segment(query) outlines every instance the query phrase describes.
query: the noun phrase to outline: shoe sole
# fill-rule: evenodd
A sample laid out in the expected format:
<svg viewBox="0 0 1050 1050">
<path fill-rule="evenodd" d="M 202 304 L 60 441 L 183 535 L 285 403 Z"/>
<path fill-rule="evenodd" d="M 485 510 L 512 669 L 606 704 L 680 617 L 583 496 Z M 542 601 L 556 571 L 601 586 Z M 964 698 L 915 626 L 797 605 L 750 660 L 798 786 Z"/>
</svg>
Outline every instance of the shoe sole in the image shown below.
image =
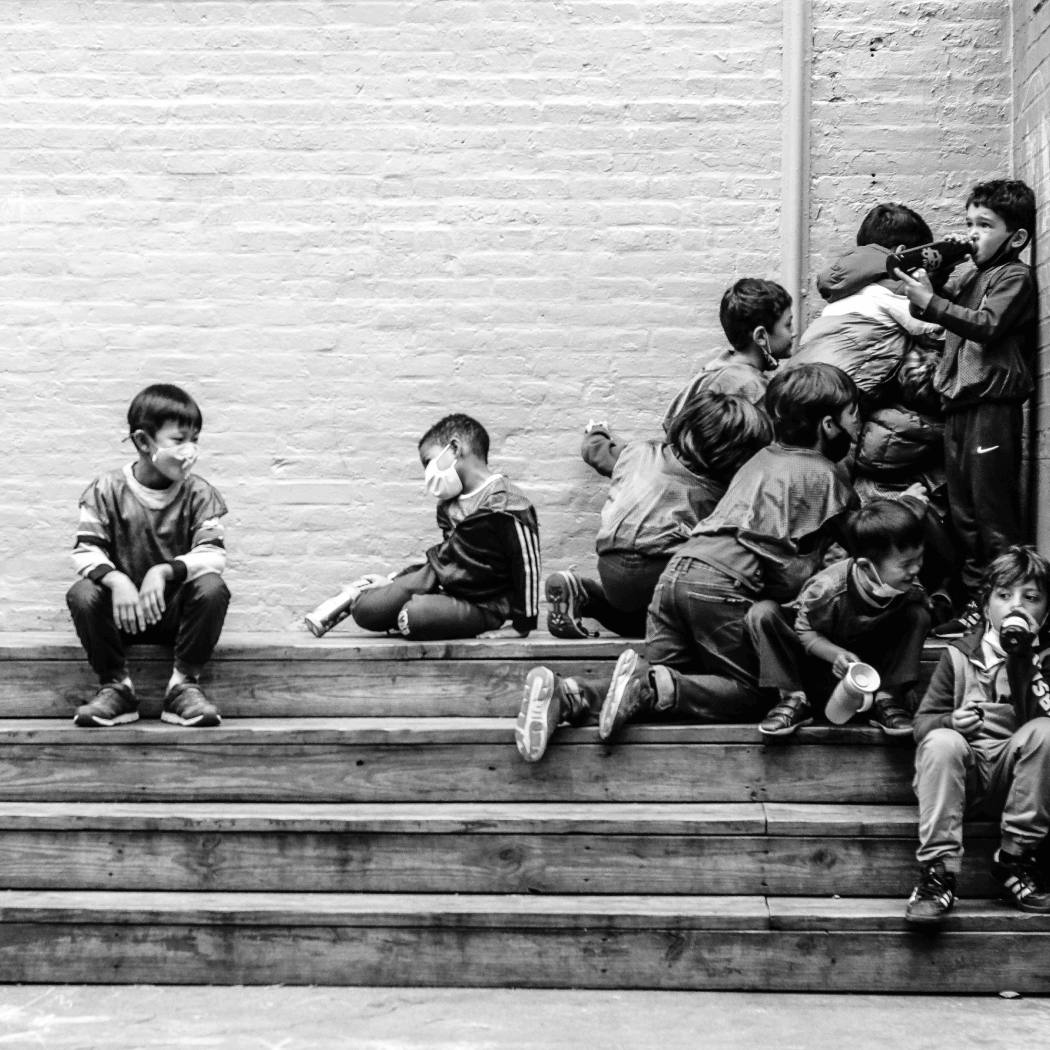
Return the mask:
<svg viewBox="0 0 1050 1050">
<path fill-rule="evenodd" d="M 608 740 L 614 732 L 616 719 L 626 686 L 633 676 L 637 667 L 639 656 L 634 650 L 628 649 L 621 654 L 616 663 L 612 680 L 601 708 L 599 719 L 599 739 Z"/>
<path fill-rule="evenodd" d="M 814 720 L 812 717 L 807 719 L 802 720 L 782 729 L 772 730 L 764 729 L 759 725 L 759 730 L 760 734 L 767 737 L 780 738 L 792 735 L 800 728 L 813 724 Z"/>
<path fill-rule="evenodd" d="M 558 722 L 553 713 L 553 700 L 556 682 L 554 673 L 545 667 L 531 669 L 526 679 L 521 707 L 515 725 L 515 742 L 519 753 L 526 762 L 538 762 L 543 756 Z"/>
<path fill-rule="evenodd" d="M 868 722 L 869 724 L 881 730 L 887 737 L 894 738 L 902 738 L 915 736 L 913 728 L 904 728 L 892 729 L 873 719 Z"/>
<path fill-rule="evenodd" d="M 98 718 L 97 716 L 87 716 L 82 719 L 79 714 L 75 715 L 73 720 L 75 726 L 90 728 L 96 727 L 101 728 L 132 723 L 139 720 L 139 713 L 137 712 L 129 712 L 118 716 L 114 719 L 110 720 Z"/>
<path fill-rule="evenodd" d="M 221 724 L 221 718 L 218 714 L 212 715 L 207 715 L 203 714 L 191 719 L 186 719 L 172 712 L 167 711 L 163 711 L 160 720 L 166 723 L 186 727 L 213 727 Z"/>
<path fill-rule="evenodd" d="M 547 616 L 548 631 L 552 636 L 563 639 L 585 639 L 591 636 L 579 621 L 576 608 L 577 598 L 575 585 L 565 572 L 554 572 L 545 581 L 545 597 L 550 607 Z"/>
<path fill-rule="evenodd" d="M 934 927 L 941 927 L 949 916 L 950 912 L 934 917 L 913 917 L 905 914 L 904 921 L 911 926 Z"/>
</svg>

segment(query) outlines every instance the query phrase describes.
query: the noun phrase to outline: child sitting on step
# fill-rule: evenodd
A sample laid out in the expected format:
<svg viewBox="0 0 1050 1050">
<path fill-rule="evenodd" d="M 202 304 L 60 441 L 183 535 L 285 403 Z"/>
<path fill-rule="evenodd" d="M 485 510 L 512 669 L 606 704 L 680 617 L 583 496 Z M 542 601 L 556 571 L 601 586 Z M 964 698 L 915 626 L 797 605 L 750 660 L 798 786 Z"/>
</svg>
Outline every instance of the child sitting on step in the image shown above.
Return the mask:
<svg viewBox="0 0 1050 1050">
<path fill-rule="evenodd" d="M 799 702 L 786 710 L 777 707 L 759 728 L 765 735 L 783 736 L 812 721 L 810 698 L 820 695 L 826 699 L 852 663 L 863 662 L 873 666 L 882 679 L 869 719 L 890 737 L 911 737 L 913 728 L 909 711 L 918 706 L 911 692 L 920 679 L 920 663 L 930 620 L 927 595 L 917 580 L 923 561 L 924 522 L 901 501 L 879 498 L 851 515 L 846 528 L 847 545 L 853 556 L 824 568 L 806 583 L 792 609 L 766 599 L 753 605 L 747 616 L 748 629 L 758 651 L 763 685 L 775 687 Z"/>
<path fill-rule="evenodd" d="M 847 375 L 830 365 L 809 365 L 775 376 L 769 386 L 765 401 L 774 426 L 775 442 L 757 453 L 738 471 L 715 510 L 694 528 L 692 537 L 674 554 L 660 578 L 649 610 L 644 658 L 631 648 L 621 654 L 602 703 L 600 688 L 538 667 L 529 672 L 516 728 L 517 749 L 527 761 L 538 761 L 559 721 L 582 724 L 592 719 L 600 704 L 599 736 L 606 740 L 623 724 L 638 717 L 698 723 L 755 722 L 769 709 L 769 692 L 760 685 L 758 657 L 746 631 L 745 617 L 754 602 L 766 596 L 790 601 L 822 562 L 833 540 L 843 536 L 844 518 L 857 500 L 837 462 L 847 455 L 858 430 L 857 389 Z"/>
<path fill-rule="evenodd" d="M 503 475 L 492 472 L 488 464 L 489 434 L 478 421 L 464 414 L 452 414 L 440 420 L 424 434 L 418 445 L 427 491 L 438 501 L 437 522 L 444 539 L 427 551 L 425 564 L 410 567 L 392 579 L 373 576 L 363 578 L 351 612 L 356 624 L 371 631 L 398 630 L 405 638 L 427 640 L 466 638 L 497 632 L 509 618 L 512 633 L 524 638 L 537 624 L 539 599 L 540 555 L 537 515 L 526 495 Z"/>
<path fill-rule="evenodd" d="M 980 595 L 981 619 L 974 631 L 947 644 L 915 718 L 916 753 L 914 787 L 919 803 L 919 847 L 916 856 L 922 868 L 921 879 L 907 903 L 906 921 L 933 926 L 943 921 L 954 904 L 957 875 L 962 868 L 964 815 L 1001 814 L 1001 842 L 993 860 L 991 875 L 1001 884 L 1003 897 L 1022 911 L 1050 913 L 1050 892 L 1034 855 L 1050 831 L 1050 653 L 1038 637 L 1050 607 L 1050 564 L 1030 547 L 1014 545 L 994 560 L 986 571 Z"/>
<path fill-rule="evenodd" d="M 757 278 L 745 278 L 738 281 L 725 292 L 720 305 L 720 323 L 731 346 L 708 363 L 675 396 L 663 419 L 663 431 L 668 435 L 672 423 L 687 403 L 700 393 L 724 393 L 742 397 L 754 405 L 763 406 L 771 372 L 790 355 L 794 339 L 791 295 L 779 283 Z M 581 451 L 582 458 L 600 474 L 609 478 L 625 444 L 611 434 L 606 422 L 592 422 L 587 426 Z"/>
<path fill-rule="evenodd" d="M 134 644 L 174 645 L 174 669 L 163 700 L 162 720 L 185 726 L 216 726 L 222 719 L 197 682 L 220 636 L 230 596 L 221 576 L 225 567 L 224 528 L 219 519 L 228 511 L 216 488 L 192 472 L 203 418 L 195 401 L 176 385 L 156 384 L 138 393 L 127 412 L 130 435 L 138 454 L 137 461 L 98 477 L 81 496 L 77 540 L 71 559 L 81 579 L 68 591 L 67 602 L 79 637 L 101 685 L 93 700 L 77 709 L 74 724 L 86 727 L 111 726 L 138 720 L 138 702 L 127 664 L 127 646 Z"/>
<path fill-rule="evenodd" d="M 714 510 L 734 474 L 750 457 L 772 441 L 772 426 L 764 412 L 740 396 L 704 391 L 686 403 L 671 423 L 666 441 L 646 440 L 626 444 L 616 461 L 596 543 L 600 581 L 584 577 L 571 570 L 555 572 L 546 579 L 549 631 L 558 638 L 583 638 L 589 635 L 579 618 L 586 615 L 620 636 L 643 637 L 647 610 L 660 575 L 676 548 L 687 540 L 696 524 Z"/>
</svg>

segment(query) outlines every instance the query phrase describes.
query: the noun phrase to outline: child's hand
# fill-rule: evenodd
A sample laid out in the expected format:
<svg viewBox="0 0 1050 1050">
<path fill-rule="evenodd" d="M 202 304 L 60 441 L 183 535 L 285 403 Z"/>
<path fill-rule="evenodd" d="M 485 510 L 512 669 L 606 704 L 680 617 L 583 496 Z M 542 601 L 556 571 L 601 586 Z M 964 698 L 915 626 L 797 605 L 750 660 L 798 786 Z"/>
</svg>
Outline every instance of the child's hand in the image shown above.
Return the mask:
<svg viewBox="0 0 1050 1050">
<path fill-rule="evenodd" d="M 172 567 L 166 564 L 159 564 L 150 568 L 146 574 L 139 590 L 139 603 L 145 623 L 150 626 L 159 623 L 166 607 L 164 596 L 166 585 L 172 576 Z"/>
<path fill-rule="evenodd" d="M 927 272 L 923 269 L 916 270 L 912 276 L 899 269 L 894 269 L 894 276 L 903 283 L 905 292 L 910 302 L 923 310 L 928 306 L 935 293 Z"/>
<path fill-rule="evenodd" d="M 528 631 L 519 631 L 512 626 L 507 625 L 498 629 L 484 632 L 476 637 L 483 639 L 494 639 L 511 637 L 516 638 L 523 638 L 528 636 Z"/>
<path fill-rule="evenodd" d="M 921 481 L 916 481 L 901 493 L 902 496 L 909 496 L 922 501 L 927 504 L 929 503 L 929 494 L 927 488 Z"/>
<path fill-rule="evenodd" d="M 831 671 L 836 678 L 841 679 L 845 676 L 851 664 L 861 662 L 858 656 L 848 651 L 843 651 L 837 656 L 832 665 Z"/>
<path fill-rule="evenodd" d="M 106 574 L 101 581 L 112 592 L 112 606 L 113 618 L 119 629 L 131 634 L 137 634 L 145 628 L 146 622 L 139 602 L 139 592 L 129 577 L 115 570 Z"/>
<path fill-rule="evenodd" d="M 585 435 L 589 435 L 596 430 L 600 430 L 608 434 L 609 430 L 609 425 L 607 421 L 601 421 L 590 419 L 584 430 Z"/>
<path fill-rule="evenodd" d="M 978 707 L 972 704 L 967 704 L 952 711 L 951 720 L 951 727 L 968 739 L 977 734 L 983 723 L 983 718 Z"/>
<path fill-rule="evenodd" d="M 957 243 L 969 243 L 972 239 L 969 234 L 955 233 L 949 233 L 940 238 L 942 241 L 949 241 Z"/>
</svg>

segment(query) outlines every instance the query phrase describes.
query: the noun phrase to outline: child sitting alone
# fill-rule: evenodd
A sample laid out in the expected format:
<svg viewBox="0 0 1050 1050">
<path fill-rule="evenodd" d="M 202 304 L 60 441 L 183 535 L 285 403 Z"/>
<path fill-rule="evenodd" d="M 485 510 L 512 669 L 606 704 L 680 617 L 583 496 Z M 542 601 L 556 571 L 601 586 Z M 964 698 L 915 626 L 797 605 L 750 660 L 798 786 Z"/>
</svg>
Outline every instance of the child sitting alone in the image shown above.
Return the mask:
<svg viewBox="0 0 1050 1050">
<path fill-rule="evenodd" d="M 491 471 L 488 463 L 489 435 L 480 422 L 465 414 L 452 414 L 440 420 L 424 434 L 418 445 L 428 493 L 438 501 L 437 522 L 444 539 L 427 551 L 425 564 L 410 567 L 390 580 L 371 575 L 359 581 L 351 612 L 356 624 L 367 630 L 384 632 L 396 629 L 406 638 L 424 640 L 468 638 L 497 631 L 509 618 L 513 633 L 524 638 L 537 626 L 541 558 L 536 510 L 523 492 L 502 475 Z"/>
<path fill-rule="evenodd" d="M 906 906 L 907 922 L 933 926 L 943 921 L 955 903 L 956 878 L 962 867 L 964 815 L 1000 815 L 1001 843 L 993 858 L 992 873 L 1005 899 L 1023 911 L 1050 913 L 1050 894 L 1035 855 L 1050 831 L 1050 688 L 1048 682 L 1050 651 L 1039 645 L 1038 634 L 1047 617 L 1050 594 L 1050 564 L 1030 547 L 1014 546 L 994 560 L 986 572 L 980 596 L 981 619 L 976 629 L 946 647 L 915 717 L 916 752 L 914 786 L 919 805 L 919 859 L 922 875 Z"/>
<path fill-rule="evenodd" d="M 228 511 L 216 488 L 192 472 L 203 418 L 195 401 L 176 385 L 158 384 L 146 388 L 133 399 L 127 414 L 130 435 L 139 456 L 135 462 L 96 478 L 80 498 L 78 533 L 71 560 L 81 579 L 68 591 L 67 602 L 76 630 L 101 685 L 92 701 L 78 708 L 73 721 L 80 727 L 108 727 L 138 720 L 138 701 L 127 663 L 127 646 L 135 644 L 174 645 L 174 668 L 163 699 L 162 721 L 185 726 L 218 726 L 220 716 L 197 682 L 219 639 L 230 597 L 221 575 L 225 567 L 224 528 L 219 519 Z"/>
<path fill-rule="evenodd" d="M 693 528 L 714 509 L 738 468 L 772 440 L 772 426 L 763 411 L 737 395 L 703 392 L 686 403 L 670 425 L 666 441 L 646 440 L 628 443 L 616 460 L 596 542 L 599 581 L 581 576 L 571 569 L 552 573 L 546 580 L 549 632 L 558 638 L 584 638 L 589 634 L 579 619 L 586 615 L 620 636 L 644 637 L 647 611 L 658 579 L 674 551 L 689 538 Z"/>
<path fill-rule="evenodd" d="M 807 713 L 812 711 L 811 697 L 828 698 L 836 680 L 844 677 L 852 663 L 863 662 L 873 666 L 882 680 L 869 719 L 890 737 L 911 736 L 913 727 L 909 712 L 917 706 L 913 691 L 921 676 L 920 662 L 930 622 L 927 596 L 917 579 L 923 562 L 924 528 L 922 520 L 898 500 L 877 499 L 851 515 L 846 526 L 846 542 L 854 557 L 834 563 L 813 576 L 805 585 L 794 604 L 798 616 L 772 601 L 757 602 L 748 613 L 748 623 L 763 669 L 763 683 L 794 697 Z M 786 736 L 813 719 L 807 717 L 767 726 L 766 733 Z"/>
</svg>

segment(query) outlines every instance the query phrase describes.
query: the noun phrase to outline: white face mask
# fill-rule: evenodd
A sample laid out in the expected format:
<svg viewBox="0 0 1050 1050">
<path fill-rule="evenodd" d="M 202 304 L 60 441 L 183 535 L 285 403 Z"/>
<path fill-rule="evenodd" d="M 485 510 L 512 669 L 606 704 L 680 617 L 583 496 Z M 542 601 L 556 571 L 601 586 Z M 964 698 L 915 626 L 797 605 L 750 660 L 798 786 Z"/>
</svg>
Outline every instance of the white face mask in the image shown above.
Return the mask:
<svg viewBox="0 0 1050 1050">
<path fill-rule="evenodd" d="M 185 442 L 179 445 L 168 447 L 157 446 L 150 456 L 151 462 L 160 473 L 171 481 L 177 481 L 187 476 L 198 458 L 198 448 L 194 442 Z"/>
<path fill-rule="evenodd" d="M 882 599 L 890 599 L 905 593 L 905 589 L 898 589 L 884 583 L 873 565 L 863 566 L 858 566 L 864 576 L 868 589 L 873 596 Z"/>
<path fill-rule="evenodd" d="M 427 465 L 425 469 L 425 485 L 428 493 L 437 500 L 444 501 L 456 498 L 463 491 L 463 484 L 455 468 L 456 460 L 454 455 L 450 458 L 447 466 L 442 468 L 438 465 L 446 458 L 451 449 L 451 445 L 447 445 L 438 456 L 433 458 Z"/>
</svg>

